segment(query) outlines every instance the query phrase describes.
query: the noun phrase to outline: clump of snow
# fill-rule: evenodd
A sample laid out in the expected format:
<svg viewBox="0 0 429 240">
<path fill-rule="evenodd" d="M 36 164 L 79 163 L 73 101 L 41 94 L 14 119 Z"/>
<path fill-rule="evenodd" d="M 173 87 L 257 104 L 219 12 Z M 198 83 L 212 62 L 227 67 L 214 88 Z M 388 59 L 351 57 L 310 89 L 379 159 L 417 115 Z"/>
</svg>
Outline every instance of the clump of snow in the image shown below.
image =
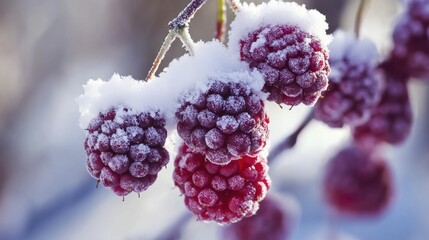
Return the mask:
<svg viewBox="0 0 429 240">
<path fill-rule="evenodd" d="M 186 95 L 186 100 L 192 102 L 202 93 L 206 92 L 210 87 L 212 82 L 217 81 L 225 82 L 244 83 L 262 98 L 266 95 L 260 91 L 264 84 L 262 75 L 257 71 L 251 71 L 246 63 L 240 61 L 221 43 L 217 41 L 207 42 L 209 43 L 199 42 L 195 44 L 195 56 L 185 55 L 177 60 L 173 60 L 160 76 L 158 82 L 165 82 L 174 85 L 176 93 L 170 97 L 178 104 L 169 105 L 169 112 L 174 114 L 179 104 L 178 100 L 184 100 L 182 96 Z"/>
<path fill-rule="evenodd" d="M 125 106 L 131 108 L 130 111 L 136 112 L 141 111 L 156 111 L 159 109 L 154 101 L 150 101 L 149 98 L 154 97 L 156 101 L 156 94 L 150 91 L 149 84 L 142 81 L 137 81 L 130 76 L 122 77 L 118 74 L 114 74 L 109 81 L 104 81 L 100 79 L 95 80 L 91 79 L 83 86 L 84 90 L 83 94 L 76 99 L 79 105 L 79 110 L 81 114 L 80 119 L 80 126 L 82 129 L 86 129 L 90 121 L 97 116 L 101 112 L 117 106 Z"/>
<path fill-rule="evenodd" d="M 238 59 L 221 43 L 217 41 L 210 42 L 199 42 L 195 44 L 195 55 L 191 56 L 187 54 L 176 60 L 173 60 L 168 67 L 163 70 L 159 77 L 155 77 L 148 82 L 135 80 L 130 76 L 122 77 L 115 73 L 109 81 L 97 80 L 89 80 L 84 87 L 84 93 L 77 98 L 81 115 L 80 120 L 80 124 L 81 128 L 86 129 L 91 119 L 95 117 L 101 112 L 116 106 L 125 106 L 131 109 L 132 112 L 159 112 L 167 119 L 167 129 L 174 128 L 174 115 L 184 95 L 187 95 L 190 99 L 209 89 L 211 82 L 215 80 L 227 82 L 245 83 L 249 88 L 264 100 L 265 95 L 261 90 L 264 84 L 263 78 L 261 74 L 255 70 L 251 71 L 246 63 L 242 62 Z"/>
<path fill-rule="evenodd" d="M 328 47 L 330 51 L 330 62 L 342 61 L 345 60 L 349 63 L 355 64 L 359 65 L 364 63 L 373 66 L 378 63 L 379 59 L 379 53 L 375 44 L 373 41 L 367 38 L 357 39 L 353 33 L 340 30 L 338 30 L 333 33 L 334 38 Z"/>
<path fill-rule="evenodd" d="M 271 0 L 271 1 L 257 5 L 253 3 L 243 3 L 233 22 L 231 24 L 231 29 L 229 33 L 229 46 L 233 52 L 240 52 L 240 40 L 246 37 L 249 33 L 269 25 L 289 25 L 298 27 L 302 30 L 316 37 L 320 40 L 323 47 L 327 46 L 331 40 L 332 37 L 326 33 L 328 26 L 325 16 L 316 10 L 308 10 L 304 5 L 300 5 L 294 2 L 285 2 L 278 0 Z M 264 43 L 264 39 L 258 39 L 257 43 L 262 44 Z M 251 47 L 256 49 L 256 45 Z"/>
</svg>

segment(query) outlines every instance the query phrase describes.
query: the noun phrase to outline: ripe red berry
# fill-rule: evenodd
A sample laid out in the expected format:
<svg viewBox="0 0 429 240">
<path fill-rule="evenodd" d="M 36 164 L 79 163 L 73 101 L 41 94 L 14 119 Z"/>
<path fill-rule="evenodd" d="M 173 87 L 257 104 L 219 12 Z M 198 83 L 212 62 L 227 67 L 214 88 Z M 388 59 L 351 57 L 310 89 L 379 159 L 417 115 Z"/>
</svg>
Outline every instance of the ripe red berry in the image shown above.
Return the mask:
<svg viewBox="0 0 429 240">
<path fill-rule="evenodd" d="M 236 222 L 245 217 L 254 215 L 259 207 L 259 202 L 263 200 L 270 186 L 271 181 L 268 175 L 268 167 L 266 159 L 259 156 L 252 157 L 248 156 L 244 156 L 236 161 L 232 161 L 226 165 L 216 165 L 207 160 L 203 154 L 193 152 L 184 144 L 180 149 L 174 163 L 175 167 L 173 175 L 174 182 L 184 196 L 186 206 L 199 220 L 208 221 L 214 221 L 221 224 L 226 224 Z"/>
<path fill-rule="evenodd" d="M 392 52 L 392 58 L 398 58 L 401 63 L 401 68 L 405 68 L 409 75 L 424 80 L 429 81 L 429 31 L 428 33 L 429 25 L 429 2 L 426 0 L 407 0 L 406 3 L 405 11 L 398 20 L 393 32 L 393 40 L 394 46 Z"/>
<path fill-rule="evenodd" d="M 178 133 L 192 151 L 204 153 L 209 161 L 216 164 L 226 164 L 233 160 L 235 160 L 247 155 L 254 156 L 258 154 L 266 144 L 268 136 L 268 124 L 269 120 L 264 108 L 264 102 L 243 83 L 239 83 L 214 81 L 206 92 L 200 95 L 194 100 L 186 100 L 176 112 L 178 123 L 177 127 Z"/>
<path fill-rule="evenodd" d="M 255 215 L 248 218 L 245 218 L 238 222 L 225 227 L 223 236 L 225 240 L 258 240 L 262 239 L 267 240 L 283 240 L 287 239 L 291 229 L 289 229 L 291 222 L 290 217 L 279 200 L 280 200 L 269 195 L 260 203 L 260 207 L 258 211 Z"/>
<path fill-rule="evenodd" d="M 303 103 L 307 105 L 314 104 L 328 85 L 328 80 L 327 76 L 330 70 L 327 50 L 323 48 L 319 40 L 315 37 L 303 31 L 298 27 L 290 25 L 268 25 L 249 33 L 240 43 L 240 55 L 242 60 L 248 63 L 251 68 L 255 68 L 261 72 L 264 77 L 265 83 L 263 91 L 269 93 L 268 100 L 273 101 L 279 104 L 285 104 L 293 106 Z"/>
<path fill-rule="evenodd" d="M 331 68 L 331 73 L 329 76 L 329 87 L 323 94 L 323 98 L 319 99 L 315 106 L 315 118 L 324 122 L 331 127 L 341 127 L 345 124 L 352 126 L 360 125 L 368 121 L 374 108 L 380 100 L 383 87 L 383 82 L 376 65 L 378 58 L 377 50 L 374 43 L 368 39 L 357 39 L 351 34 L 340 31 L 334 32 L 334 41 L 329 45 L 330 53 L 330 57 L 329 61 Z"/>
<path fill-rule="evenodd" d="M 412 111 L 409 99 L 408 91 L 406 83 L 406 77 L 396 70 L 396 65 L 392 65 L 392 62 L 386 61 L 380 66 L 384 73 L 385 84 L 385 88 L 380 101 L 373 111 L 369 120 L 364 124 L 353 128 L 353 138 L 358 145 L 366 149 L 370 149 L 376 146 L 380 143 L 385 142 L 392 144 L 399 144 L 405 141 L 409 134 L 410 133 L 413 120 Z"/>
<path fill-rule="evenodd" d="M 371 159 L 369 155 L 363 151 L 355 147 L 349 147 L 341 151 L 331 159 L 327 166 L 324 179 L 324 189 L 325 197 L 330 206 L 339 212 L 347 215 L 356 216 L 369 216 L 378 214 L 385 209 L 392 195 L 392 183 L 391 174 L 384 160 L 380 159 Z"/>
<path fill-rule="evenodd" d="M 169 155 L 164 146 L 166 140 L 167 134 L 165 127 L 165 119 L 158 113 L 134 113 L 131 109 L 124 107 L 116 107 L 101 113 L 89 123 L 88 129 L 88 136 L 86 137 L 84 146 L 87 154 L 87 166 L 89 173 L 103 185 L 109 188 L 116 194 L 123 197 L 133 191 L 138 193 L 143 191 L 153 184 L 157 177 L 158 172 L 169 162 Z"/>
</svg>

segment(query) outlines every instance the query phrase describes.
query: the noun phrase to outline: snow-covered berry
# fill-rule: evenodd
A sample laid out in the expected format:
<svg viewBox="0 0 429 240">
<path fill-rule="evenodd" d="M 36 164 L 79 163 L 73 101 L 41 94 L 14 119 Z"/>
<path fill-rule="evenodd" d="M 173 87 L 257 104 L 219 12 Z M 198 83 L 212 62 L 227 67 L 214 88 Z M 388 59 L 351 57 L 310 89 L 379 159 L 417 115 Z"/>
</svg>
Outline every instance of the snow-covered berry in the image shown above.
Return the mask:
<svg viewBox="0 0 429 240">
<path fill-rule="evenodd" d="M 238 222 L 225 227 L 223 236 L 225 240 L 258 240 L 262 239 L 267 240 L 283 240 L 288 239 L 292 220 L 291 217 L 284 207 L 282 202 L 279 201 L 283 199 L 274 198 L 269 193 L 266 198 L 260 203 L 260 207 L 258 211 L 255 215 L 248 218 L 245 218 Z"/>
<path fill-rule="evenodd" d="M 331 207 L 340 213 L 352 216 L 369 216 L 376 215 L 385 209 L 388 204 L 392 194 L 392 183 L 391 174 L 386 162 L 382 159 L 373 159 L 365 152 L 356 147 L 349 147 L 342 150 L 335 156 L 331 159 L 327 166 L 324 179 L 324 194 L 327 201 Z"/>
<path fill-rule="evenodd" d="M 179 108 L 176 113 L 178 134 L 182 138 L 192 151 L 204 153 L 209 161 L 216 164 L 226 164 L 233 160 L 235 160 L 247 155 L 254 156 L 258 154 L 266 144 L 268 133 L 268 124 L 269 120 L 264 108 L 264 104 L 261 98 L 256 94 L 244 83 L 225 82 L 215 80 L 211 83 L 207 91 L 189 100 L 185 99 Z"/>
<path fill-rule="evenodd" d="M 353 128 L 353 138 L 358 145 L 366 149 L 370 149 L 376 146 L 380 143 L 385 142 L 392 144 L 399 144 L 405 141 L 411 130 L 413 119 L 411 106 L 408 93 L 406 77 L 396 70 L 396 65 L 392 65 L 392 62 L 386 61 L 380 67 L 383 71 L 383 77 L 385 81 L 385 87 L 380 101 L 376 107 L 372 111 L 370 119 L 364 124 Z"/>
<path fill-rule="evenodd" d="M 84 146 L 87 154 L 87 166 L 89 173 L 103 185 L 111 190 L 116 194 L 123 197 L 133 191 L 139 193 L 147 189 L 156 180 L 158 172 L 169 162 L 169 154 L 164 147 L 167 135 L 165 127 L 165 119 L 160 113 L 156 112 L 135 113 L 130 108 L 119 106 L 110 109 L 101 113 L 96 117 L 91 120 L 87 128 L 88 134 L 85 140 Z"/>
<path fill-rule="evenodd" d="M 329 76 L 329 87 L 323 94 L 323 98 L 320 99 L 315 106 L 315 118 L 324 122 L 331 127 L 341 127 L 345 124 L 352 126 L 360 125 L 366 122 L 370 117 L 372 111 L 377 104 L 379 102 L 384 84 L 377 68 L 377 64 L 378 56 L 375 44 L 370 39 L 358 39 L 351 33 L 347 33 L 339 30 L 334 33 L 334 39 L 329 46 L 330 54 L 329 62 L 331 67 L 331 72 Z"/>
<path fill-rule="evenodd" d="M 200 220 L 207 221 L 214 221 L 221 224 L 226 224 L 236 222 L 245 217 L 251 216 L 255 214 L 259 207 L 259 202 L 263 200 L 270 186 L 271 181 L 268 175 L 268 167 L 266 159 L 260 156 L 244 156 L 236 161 L 232 161 L 226 165 L 216 165 L 207 160 L 205 156 L 201 153 L 193 152 L 183 143 L 175 160 L 173 178 L 175 185 L 179 188 L 185 199 L 185 204 L 190 211 Z"/>
<path fill-rule="evenodd" d="M 409 75 L 424 80 L 429 81 L 429 5 L 429 1 L 425 0 L 407 0 L 404 13 L 399 18 L 393 32 L 393 43 L 392 58 L 398 58 L 401 63 L 401 68 L 405 68 L 405 69 Z"/>
<path fill-rule="evenodd" d="M 303 103 L 307 105 L 311 105 L 315 103 L 320 96 L 322 91 L 326 89 L 328 82 L 329 67 L 327 50 L 322 47 L 319 40 L 315 37 L 301 30 L 299 27 L 290 25 L 268 25 L 250 33 L 246 37 L 241 40 L 241 59 L 247 62 L 251 68 L 255 68 L 261 72 L 264 77 L 265 83 L 263 91 L 269 93 L 268 100 L 274 101 L 280 104 L 285 104 L 294 106 Z"/>
<path fill-rule="evenodd" d="M 314 10 L 309 10 L 303 5 L 299 5 L 293 2 L 288 2 L 277 0 L 271 0 L 258 5 L 243 3 L 232 24 L 229 36 L 229 46 L 232 52 L 237 55 L 253 69 L 257 69 L 264 76 L 265 84 L 262 90 L 269 94 L 268 100 L 281 104 L 285 104 L 293 106 L 303 103 L 307 105 L 313 105 L 321 95 L 328 85 L 328 74 L 330 70 L 328 59 L 328 52 L 327 45 L 332 38 L 325 33 L 328 27 L 325 16 Z"/>
</svg>

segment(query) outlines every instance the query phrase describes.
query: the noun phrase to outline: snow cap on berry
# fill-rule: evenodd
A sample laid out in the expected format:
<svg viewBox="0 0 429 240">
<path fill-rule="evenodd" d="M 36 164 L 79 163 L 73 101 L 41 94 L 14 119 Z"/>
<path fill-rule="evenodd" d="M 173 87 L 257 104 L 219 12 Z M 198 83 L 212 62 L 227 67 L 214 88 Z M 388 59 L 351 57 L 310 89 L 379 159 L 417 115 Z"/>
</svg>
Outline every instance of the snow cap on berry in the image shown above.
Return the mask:
<svg viewBox="0 0 429 240">
<path fill-rule="evenodd" d="M 355 34 L 341 30 L 338 30 L 333 33 L 333 40 L 328 46 L 330 52 L 330 56 L 329 61 L 332 63 L 346 59 L 350 62 L 358 64 L 367 64 L 371 66 L 375 66 L 380 58 L 378 50 L 373 41 L 367 38 L 356 38 Z M 334 70 L 331 64 L 331 74 L 334 74 Z"/>
<path fill-rule="evenodd" d="M 118 74 L 114 74 L 109 81 L 104 81 L 100 79 L 95 80 L 91 79 L 83 86 L 85 92 L 76 99 L 79 105 L 79 110 L 81 114 L 80 119 L 80 126 L 82 129 L 86 129 L 91 119 L 97 117 L 99 113 L 107 110 L 113 106 L 119 106 L 124 105 L 128 106 L 130 110 L 138 112 L 153 110 L 157 112 L 160 108 L 156 106 L 155 102 L 157 98 L 155 94 L 147 95 L 151 92 L 146 90 L 147 87 L 145 82 L 136 80 L 129 76 L 123 77 Z M 153 102 L 148 99 L 152 97 L 156 97 Z"/>
<path fill-rule="evenodd" d="M 232 56 L 227 48 L 223 44 L 215 40 L 210 42 L 197 42 L 194 46 L 195 54 L 191 56 L 187 54 L 179 58 L 172 61 L 169 65 L 160 75 L 158 81 L 162 82 L 171 89 L 176 90 L 168 90 L 163 96 L 171 99 L 172 104 L 167 108 L 168 115 L 173 117 L 180 103 L 179 101 L 183 99 L 183 95 L 187 95 L 187 100 L 191 99 L 207 90 L 211 81 L 215 78 L 218 79 L 225 79 L 225 81 L 232 81 L 237 83 L 241 82 L 245 84 L 263 99 L 265 95 L 261 91 L 264 82 L 260 73 L 256 71 L 249 71 L 247 64 L 244 63 Z M 190 88 L 195 92 L 189 93 Z"/>
<path fill-rule="evenodd" d="M 256 5 L 253 3 L 243 3 L 233 22 L 231 24 L 231 30 L 229 33 L 229 47 L 235 52 L 240 52 L 240 40 L 247 36 L 247 34 L 268 25 L 283 25 L 296 26 L 301 30 L 319 39 L 323 48 L 326 48 L 332 37 L 326 33 L 328 26 L 325 16 L 316 10 L 308 10 L 304 5 L 300 5 L 294 2 L 285 2 L 277 0 L 272 0 Z"/>
<path fill-rule="evenodd" d="M 233 57 L 224 45 L 217 41 L 199 42 L 195 44 L 195 55 L 191 56 L 187 54 L 178 59 L 173 60 L 167 68 L 166 67 L 159 77 L 155 77 L 148 82 L 135 80 L 131 76 L 123 77 L 115 73 L 108 82 L 100 79 L 94 80 L 89 80 L 84 86 L 84 93 L 77 98 L 81 115 L 80 120 L 81 129 L 85 129 L 92 118 L 96 117 L 98 113 L 106 110 L 113 106 L 125 105 L 134 111 L 142 112 L 145 111 L 159 111 L 166 117 L 167 123 L 167 129 L 173 128 L 174 124 L 168 120 L 174 119 L 174 115 L 182 95 L 192 89 L 198 89 L 202 92 L 212 77 L 224 74 L 229 72 L 228 79 L 234 79 L 234 81 L 243 81 L 259 94 L 263 84 L 262 76 L 256 71 L 249 71 L 247 65 L 239 60 Z"/>
</svg>

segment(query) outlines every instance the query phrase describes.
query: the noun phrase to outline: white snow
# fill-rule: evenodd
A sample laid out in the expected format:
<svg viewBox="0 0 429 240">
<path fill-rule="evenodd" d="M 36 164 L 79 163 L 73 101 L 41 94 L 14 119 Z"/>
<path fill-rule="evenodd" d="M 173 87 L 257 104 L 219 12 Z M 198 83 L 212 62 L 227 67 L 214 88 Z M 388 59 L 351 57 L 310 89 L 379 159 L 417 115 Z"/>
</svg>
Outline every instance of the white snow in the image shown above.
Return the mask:
<svg viewBox="0 0 429 240">
<path fill-rule="evenodd" d="M 379 61 L 380 57 L 379 53 L 375 44 L 372 40 L 367 38 L 357 39 L 353 32 L 346 32 L 342 30 L 338 30 L 333 33 L 334 38 L 328 47 L 330 51 L 330 62 L 341 61 L 346 58 L 349 63 L 355 63 L 358 65 L 365 63 L 371 66 L 373 66 Z M 335 70 L 333 70 L 331 74 L 335 74 Z"/>
<path fill-rule="evenodd" d="M 240 6 L 240 10 L 231 24 L 231 29 L 229 33 L 229 45 L 231 51 L 238 52 L 240 51 L 239 42 L 249 33 L 267 25 L 290 25 L 298 27 L 302 30 L 318 38 L 321 42 L 322 46 L 326 47 L 330 42 L 332 37 L 326 33 L 328 26 L 325 16 L 316 10 L 310 10 L 305 7 L 305 5 L 300 5 L 294 2 L 287 2 L 276 0 L 270 0 L 272 1 L 261 3 L 260 5 L 256 5 L 253 3 L 244 3 Z M 265 39 L 258 39 L 257 43 L 262 44 Z M 251 50 L 258 46 L 252 46 Z"/>
<path fill-rule="evenodd" d="M 131 76 L 122 77 L 115 73 L 109 81 L 97 80 L 89 80 L 84 87 L 84 93 L 77 98 L 81 115 L 80 122 L 80 127 L 85 129 L 92 118 L 98 115 L 98 113 L 111 107 L 121 105 L 126 106 L 137 112 L 148 111 L 159 111 L 167 118 L 167 130 L 173 127 L 172 121 L 174 114 L 185 94 L 187 100 L 193 100 L 198 94 L 208 90 L 210 83 L 215 80 L 225 82 L 242 82 L 264 100 L 267 95 L 261 92 L 264 83 L 262 75 L 255 70 L 250 72 L 248 65 L 235 57 L 224 45 L 217 41 L 206 42 L 199 42 L 195 44 L 195 55 L 191 56 L 187 54 L 176 60 L 173 60 L 170 64 L 159 76 L 154 78 L 147 82 L 134 80 Z"/>
</svg>

